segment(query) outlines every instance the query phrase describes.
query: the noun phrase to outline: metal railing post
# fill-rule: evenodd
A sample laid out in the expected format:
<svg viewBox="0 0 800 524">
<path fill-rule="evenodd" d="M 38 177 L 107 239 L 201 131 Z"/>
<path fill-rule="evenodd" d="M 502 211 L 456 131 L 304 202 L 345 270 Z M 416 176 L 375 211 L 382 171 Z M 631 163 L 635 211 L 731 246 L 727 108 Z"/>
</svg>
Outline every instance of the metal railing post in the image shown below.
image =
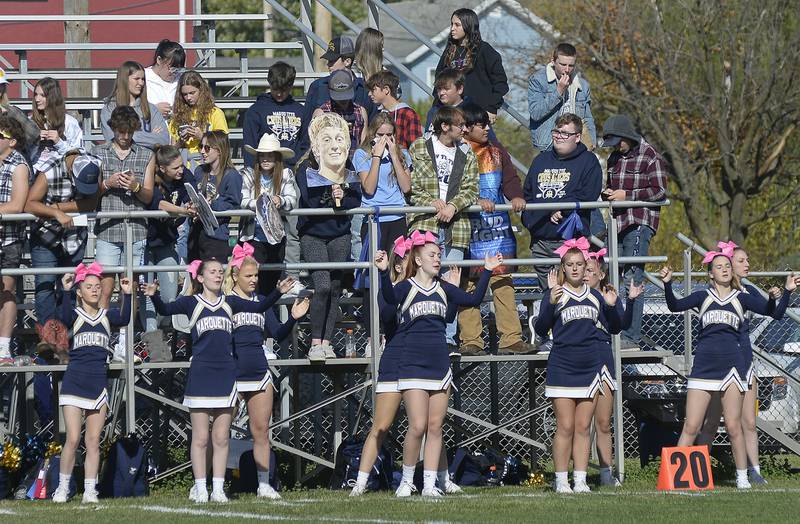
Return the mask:
<svg viewBox="0 0 800 524">
<path fill-rule="evenodd" d="M 19 74 L 28 74 L 28 66 L 27 51 L 23 50 L 15 51 L 19 58 Z M 29 84 L 26 80 L 20 83 L 20 98 L 29 98 L 28 88 Z"/>
<path fill-rule="evenodd" d="M 249 82 L 246 77 L 248 73 L 249 66 L 248 59 L 248 49 L 236 49 L 239 55 L 240 63 L 240 71 L 243 76 L 243 79 L 241 85 L 240 95 L 243 97 L 249 96 Z"/>
<path fill-rule="evenodd" d="M 207 28 L 207 39 L 208 43 L 216 43 L 216 25 L 214 21 L 209 21 Z M 210 49 L 205 57 L 209 67 L 213 68 L 216 67 L 216 49 Z"/>
<path fill-rule="evenodd" d="M 303 64 L 303 68 L 304 72 L 309 73 L 315 72 L 314 61 L 314 41 L 306 32 L 301 36 Z M 311 16 L 312 8 L 310 0 L 300 0 L 300 24 L 310 31 L 312 30 Z M 307 76 L 304 80 L 304 93 L 308 90 L 312 82 Z"/>
<path fill-rule="evenodd" d="M 368 26 L 372 28 L 379 29 L 380 27 L 380 11 L 379 9 L 372 0 L 365 0 L 366 7 L 368 18 Z"/>
<path fill-rule="evenodd" d="M 122 372 L 125 378 L 126 404 L 126 426 L 128 434 L 136 433 L 135 404 L 134 355 L 134 337 L 135 315 L 137 311 L 137 300 L 138 282 L 134 282 L 133 267 L 133 253 L 132 228 L 128 219 L 124 220 L 126 240 L 125 245 L 125 266 L 126 270 L 125 277 L 129 279 L 132 287 L 131 306 L 131 313 L 127 329 L 125 340 L 125 367 Z"/>
<path fill-rule="evenodd" d="M 381 348 L 380 337 L 381 339 L 380 330 L 378 301 L 377 301 L 379 289 L 378 269 L 375 265 L 375 255 L 377 251 L 378 233 L 379 224 L 376 219 L 375 215 L 368 215 L 368 222 L 369 246 L 369 260 L 371 264 L 369 270 L 369 293 L 370 323 L 369 327 L 371 351 L 371 359 L 370 370 L 372 378 L 372 411 L 374 416 L 377 380 L 378 366 L 380 357 L 379 352 Z"/>
<path fill-rule="evenodd" d="M 622 367 L 620 334 L 612 336 L 612 348 L 615 365 L 615 380 L 617 384 L 617 389 L 614 393 L 613 415 L 614 423 L 614 452 L 615 464 L 620 482 L 624 482 L 625 467 L 624 456 L 624 428 L 622 398 Z M 620 276 L 617 220 L 613 215 L 613 211 L 609 204 L 609 220 L 608 231 L 610 256 L 609 261 L 610 265 L 609 270 L 611 282 L 615 289 L 620 290 Z"/>
<path fill-rule="evenodd" d="M 688 310 L 683 313 L 684 325 L 684 371 L 688 373 L 692 366 L 692 346 L 691 311 Z M 692 291 L 691 266 L 691 248 L 686 248 L 683 253 L 683 266 L 684 276 L 683 287 L 684 297 L 688 297 Z"/>
</svg>

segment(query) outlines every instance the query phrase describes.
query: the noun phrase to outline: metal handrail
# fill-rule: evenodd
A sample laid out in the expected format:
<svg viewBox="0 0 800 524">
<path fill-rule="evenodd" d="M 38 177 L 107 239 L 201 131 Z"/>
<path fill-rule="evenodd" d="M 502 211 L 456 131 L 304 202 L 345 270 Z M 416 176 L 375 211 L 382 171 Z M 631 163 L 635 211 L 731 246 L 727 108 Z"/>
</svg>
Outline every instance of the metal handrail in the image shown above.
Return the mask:
<svg viewBox="0 0 800 524">
<path fill-rule="evenodd" d="M 222 50 L 226 49 L 249 50 L 254 49 L 258 50 L 301 49 L 301 42 L 187 42 L 180 45 L 189 50 Z M 1 43 L 0 51 L 9 51 L 20 52 L 85 50 L 92 51 L 98 50 L 98 43 Z M 103 42 L 101 50 L 153 50 L 158 46 L 158 42 Z"/>
<path fill-rule="evenodd" d="M 64 15 L 3 15 L 3 23 L 15 22 L 30 23 L 42 22 L 91 21 L 105 21 L 120 22 L 143 21 L 147 22 L 160 21 L 240 21 L 269 20 L 271 15 L 262 13 L 258 14 L 249 13 L 239 14 L 225 13 L 227 14 L 184 14 L 122 15 L 93 14 L 85 15 L 78 14 Z"/>
</svg>

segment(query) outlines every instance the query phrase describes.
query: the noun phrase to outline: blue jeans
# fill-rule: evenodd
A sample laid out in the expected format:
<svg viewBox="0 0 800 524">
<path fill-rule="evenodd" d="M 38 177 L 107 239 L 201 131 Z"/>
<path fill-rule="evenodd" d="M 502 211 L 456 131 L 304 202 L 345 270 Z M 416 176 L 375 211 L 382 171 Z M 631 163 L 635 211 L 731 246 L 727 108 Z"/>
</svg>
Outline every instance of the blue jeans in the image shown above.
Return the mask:
<svg viewBox="0 0 800 524">
<path fill-rule="evenodd" d="M 54 318 L 58 301 L 56 296 L 61 294 L 61 280 L 60 275 L 34 273 L 35 287 L 35 300 L 34 307 L 38 325 L 44 325 L 47 320 Z M 42 245 L 32 236 L 30 242 L 32 268 L 69 267 L 74 267 L 84 259 L 85 245 L 81 246 L 75 254 L 70 255 L 60 246 L 53 248 Z"/>
<path fill-rule="evenodd" d="M 97 238 L 95 246 L 95 260 L 103 266 L 124 266 L 126 262 L 124 242 L 108 242 Z M 146 238 L 132 243 L 132 258 L 134 267 L 143 265 L 144 260 L 144 253 L 146 242 Z M 139 318 L 142 325 L 146 325 L 145 309 L 140 307 L 139 310 Z M 136 275 L 134 275 L 134 288 L 138 284 Z"/>
<path fill-rule="evenodd" d="M 439 244 L 442 249 L 442 269 L 445 269 L 446 261 L 461 261 L 465 259 L 465 248 L 454 247 L 450 245 Z M 448 323 L 446 327 L 446 337 L 448 345 L 456 345 L 455 339 L 457 331 L 457 324 L 458 317 L 457 314 L 453 321 Z M 439 237 L 440 239 L 444 238 L 444 230 L 439 230 Z"/>
<path fill-rule="evenodd" d="M 621 244 L 621 256 L 648 256 L 650 241 L 656 232 L 648 226 L 642 225 L 634 225 L 625 229 L 618 237 Z M 644 278 L 644 264 L 625 264 L 622 269 L 623 273 L 623 280 L 620 284 L 621 292 L 621 298 L 625 300 L 629 283 L 633 279 L 636 284 L 641 284 Z M 637 343 L 641 341 L 641 334 L 644 298 L 635 301 L 631 327 L 624 332 L 624 336 Z"/>
<path fill-rule="evenodd" d="M 149 247 L 145 251 L 145 265 L 178 265 L 179 256 L 174 245 Z M 156 276 L 159 282 L 159 290 L 161 298 L 165 302 L 171 302 L 177 297 L 178 289 L 178 274 L 174 272 L 157 272 Z M 145 304 L 146 331 L 154 331 L 159 328 L 159 324 L 164 324 L 163 319 L 157 316 L 151 299 L 148 297 Z M 153 273 L 148 273 L 147 279 L 148 283 L 153 281 Z"/>
</svg>

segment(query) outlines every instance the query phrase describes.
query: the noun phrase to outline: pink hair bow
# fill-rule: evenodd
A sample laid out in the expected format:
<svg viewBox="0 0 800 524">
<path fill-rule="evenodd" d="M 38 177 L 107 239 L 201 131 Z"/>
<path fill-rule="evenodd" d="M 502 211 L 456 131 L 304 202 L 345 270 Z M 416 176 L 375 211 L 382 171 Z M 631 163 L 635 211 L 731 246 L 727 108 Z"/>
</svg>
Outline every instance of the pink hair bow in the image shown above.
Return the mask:
<svg viewBox="0 0 800 524">
<path fill-rule="evenodd" d="M 593 258 L 597 260 L 604 258 L 607 253 L 607 248 L 603 248 L 595 252 L 589 252 L 588 255 L 589 258 Z"/>
<path fill-rule="evenodd" d="M 87 276 L 92 275 L 99 277 L 101 277 L 103 270 L 102 266 L 98 262 L 94 261 L 91 265 L 87 266 L 81 263 L 76 266 L 75 273 L 75 284 L 82 282 Z"/>
<path fill-rule="evenodd" d="M 402 258 L 406 255 L 408 251 L 412 248 L 413 244 L 411 237 L 407 238 L 401 235 L 394 242 L 393 252 L 398 256 Z"/>
<path fill-rule="evenodd" d="M 721 251 L 708 251 L 704 257 L 702 261 L 703 264 L 707 264 L 713 261 L 716 256 L 724 256 L 730 259 L 733 255 L 734 251 L 738 246 L 733 241 L 727 242 L 722 242 L 718 242 L 718 247 Z"/>
<path fill-rule="evenodd" d="M 202 264 L 202 260 L 193 260 L 187 267 L 186 271 L 193 279 L 197 279 L 197 274 L 199 269 Z"/>
<path fill-rule="evenodd" d="M 233 255 L 231 260 L 229 264 L 234 267 L 240 268 L 243 262 L 246 257 L 251 257 L 254 253 L 254 248 L 250 243 L 245 242 L 242 246 L 236 245 L 233 250 Z"/>
<path fill-rule="evenodd" d="M 409 238 L 411 241 L 413 246 L 419 246 L 424 245 L 428 243 L 437 243 L 437 238 L 434 234 L 429 231 L 421 232 L 418 230 L 413 231 Z"/>
<path fill-rule="evenodd" d="M 589 260 L 588 259 L 590 255 L 589 250 L 590 245 L 588 240 L 584 237 L 579 237 L 581 238 L 567 240 L 562 244 L 563 245 L 554 251 L 561 259 L 565 255 L 568 250 L 575 248 L 581 251 L 585 259 Z"/>
</svg>

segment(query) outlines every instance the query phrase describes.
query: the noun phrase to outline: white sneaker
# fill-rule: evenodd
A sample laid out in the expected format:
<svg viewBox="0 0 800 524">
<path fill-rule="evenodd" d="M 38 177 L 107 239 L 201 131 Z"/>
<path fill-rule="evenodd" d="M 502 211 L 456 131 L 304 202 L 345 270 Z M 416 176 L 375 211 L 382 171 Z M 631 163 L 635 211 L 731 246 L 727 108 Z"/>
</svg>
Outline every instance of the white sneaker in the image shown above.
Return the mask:
<svg viewBox="0 0 800 524">
<path fill-rule="evenodd" d="M 223 503 L 228 503 L 228 499 L 223 491 L 212 490 L 212 492 L 209 499 L 211 502 L 225 504 Z"/>
<path fill-rule="evenodd" d="M 337 357 L 336 353 L 335 352 L 330 344 L 326 344 L 322 346 L 324 351 L 326 359 L 336 359 Z"/>
<path fill-rule="evenodd" d="M 590 493 L 591 491 L 590 487 L 584 482 L 575 482 L 573 487 L 572 490 L 573 493 Z"/>
<path fill-rule="evenodd" d="M 363 486 L 356 484 L 351 491 L 349 496 L 352 497 L 357 497 L 361 496 L 365 494 L 367 490 L 366 485 Z"/>
<path fill-rule="evenodd" d="M 84 491 L 82 498 L 82 504 L 95 504 L 99 503 L 98 494 L 97 490 L 92 490 L 88 491 Z"/>
<path fill-rule="evenodd" d="M 395 493 L 396 497 L 401 497 L 399 498 L 407 497 L 411 496 L 413 493 L 418 492 L 416 486 L 412 483 L 406 481 L 402 481 Z"/>
<path fill-rule="evenodd" d="M 453 482 L 448 478 L 443 489 L 444 493 L 449 494 L 458 494 L 463 493 L 463 489 L 460 486 Z"/>
<path fill-rule="evenodd" d="M 743 489 L 741 490 L 747 489 L 751 489 L 752 486 L 751 486 L 750 482 L 746 479 L 737 479 L 736 484 L 737 489 Z"/>
<path fill-rule="evenodd" d="M 601 486 L 608 486 L 618 488 L 616 487 L 621 487 L 621 483 L 616 477 L 612 476 L 608 478 L 603 478 L 601 475 Z"/>
<path fill-rule="evenodd" d="M 568 483 L 555 483 L 554 488 L 556 493 L 561 494 L 572 494 L 573 492 L 572 488 L 570 487 Z"/>
<path fill-rule="evenodd" d="M 68 488 L 59 485 L 53 494 L 52 499 L 54 503 L 66 503 L 68 499 Z"/>
<path fill-rule="evenodd" d="M 442 490 L 438 488 L 434 487 L 433 488 L 423 489 L 422 494 L 421 492 L 422 497 L 441 498 L 444 494 Z"/>
<path fill-rule="evenodd" d="M 266 486 L 259 486 L 257 493 L 257 497 L 262 498 L 266 498 L 276 500 L 282 498 L 279 494 L 271 485 L 267 484 Z"/>
<path fill-rule="evenodd" d="M 318 362 L 325 361 L 326 357 L 326 352 L 324 348 L 321 344 L 315 344 L 317 345 L 312 345 L 308 353 L 308 359 L 312 362 Z"/>
<path fill-rule="evenodd" d="M 190 491 L 189 496 L 189 500 L 195 503 L 199 503 L 204 504 L 208 502 L 209 496 L 207 490 L 198 490 L 197 485 L 193 485 Z"/>
</svg>

